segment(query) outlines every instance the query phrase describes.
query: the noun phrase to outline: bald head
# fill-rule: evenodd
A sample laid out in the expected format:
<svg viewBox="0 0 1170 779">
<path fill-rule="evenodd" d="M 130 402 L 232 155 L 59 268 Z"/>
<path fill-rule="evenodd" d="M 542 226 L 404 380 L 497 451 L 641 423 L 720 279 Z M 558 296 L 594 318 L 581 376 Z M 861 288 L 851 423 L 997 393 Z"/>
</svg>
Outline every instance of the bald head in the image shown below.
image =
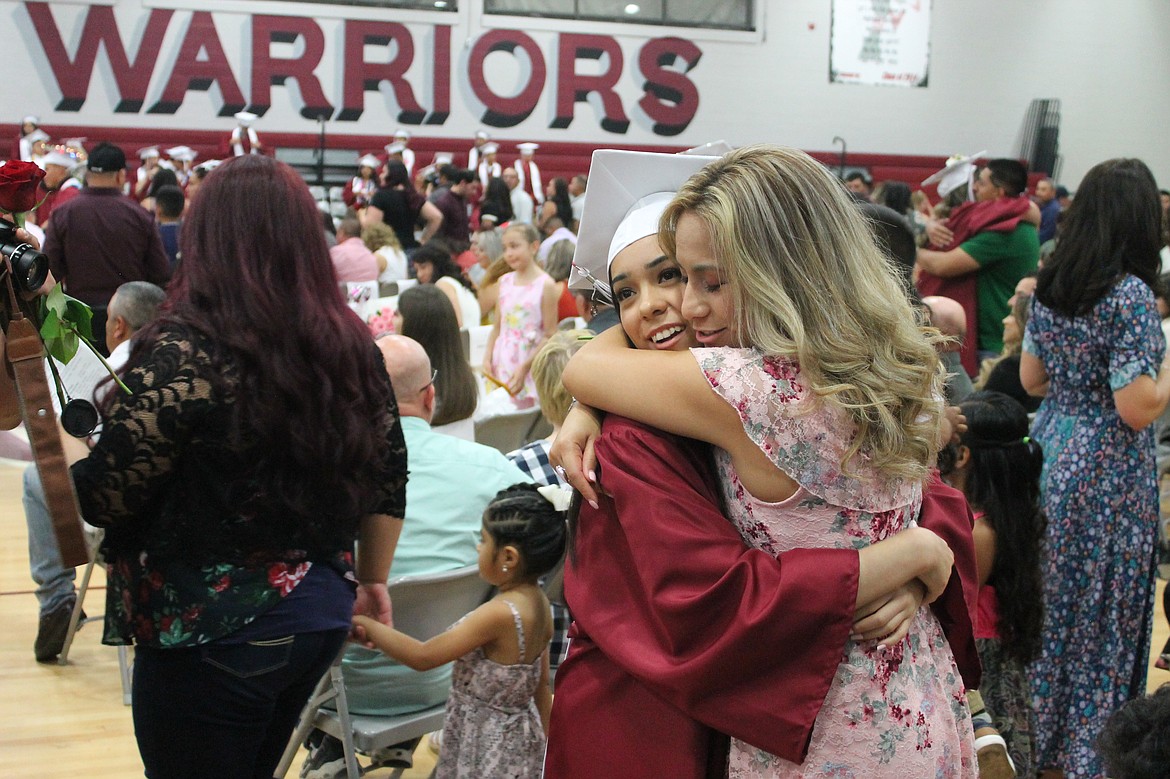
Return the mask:
<svg viewBox="0 0 1170 779">
<path fill-rule="evenodd" d="M 434 387 L 431 381 L 431 366 L 429 358 L 422 346 L 411 338 L 399 335 L 385 335 L 377 340 L 397 401 L 400 415 L 420 417 L 429 422 L 434 412 Z"/>
<path fill-rule="evenodd" d="M 965 338 L 967 331 L 966 315 L 961 304 L 950 298 L 938 296 L 923 297 L 923 302 L 931 311 L 931 324 L 940 330 L 943 335 L 957 338 L 960 342 Z"/>
</svg>

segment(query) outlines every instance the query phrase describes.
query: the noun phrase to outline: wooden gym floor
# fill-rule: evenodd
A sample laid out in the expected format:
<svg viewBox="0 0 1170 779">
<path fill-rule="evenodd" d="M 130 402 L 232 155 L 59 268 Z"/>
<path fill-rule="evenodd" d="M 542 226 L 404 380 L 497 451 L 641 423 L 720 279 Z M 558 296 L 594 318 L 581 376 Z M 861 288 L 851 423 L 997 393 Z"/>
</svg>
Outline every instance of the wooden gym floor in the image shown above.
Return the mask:
<svg viewBox="0 0 1170 779">
<path fill-rule="evenodd" d="M 0 687 L 4 703 L 0 713 L 0 775 L 9 779 L 44 779 L 48 777 L 86 776 L 92 779 L 122 779 L 143 774 L 134 739 L 130 708 L 122 703 L 116 649 L 100 644 L 100 626 L 93 622 L 79 631 L 67 666 L 37 664 L 31 650 L 37 629 L 38 609 L 28 568 L 27 536 L 21 499 L 23 463 L 0 460 L 0 536 L 9 540 L 0 547 L 0 663 Z M 1160 602 L 1164 582 L 1159 581 L 1150 669 L 1150 691 L 1170 680 L 1170 673 L 1153 668 L 1153 660 L 1170 633 Z M 424 739 L 415 756 L 415 767 L 403 775 L 408 779 L 428 777 L 435 760 Z M 86 604 L 91 615 L 103 611 L 105 578 L 96 571 Z M 296 777 L 305 754 L 302 750 L 288 775 Z M 372 775 L 388 775 L 388 769 Z"/>
</svg>

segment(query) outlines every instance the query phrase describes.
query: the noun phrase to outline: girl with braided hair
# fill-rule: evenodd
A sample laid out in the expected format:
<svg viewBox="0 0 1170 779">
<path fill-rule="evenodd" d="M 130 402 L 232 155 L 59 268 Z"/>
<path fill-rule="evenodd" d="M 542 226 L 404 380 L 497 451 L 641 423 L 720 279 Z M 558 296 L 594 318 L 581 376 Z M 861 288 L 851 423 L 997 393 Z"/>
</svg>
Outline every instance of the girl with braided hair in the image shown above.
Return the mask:
<svg viewBox="0 0 1170 779">
<path fill-rule="evenodd" d="M 497 595 L 439 635 L 424 643 L 366 617 L 355 617 L 354 626 L 363 629 L 371 645 L 411 668 L 423 671 L 455 660 L 443 731 L 442 749 L 435 777 L 540 776 L 551 703 L 548 650 L 553 631 L 550 605 L 536 581 L 559 562 L 565 550 L 567 490 L 518 483 L 501 491 L 486 508 L 478 547 L 480 576 L 499 590 Z"/>
</svg>

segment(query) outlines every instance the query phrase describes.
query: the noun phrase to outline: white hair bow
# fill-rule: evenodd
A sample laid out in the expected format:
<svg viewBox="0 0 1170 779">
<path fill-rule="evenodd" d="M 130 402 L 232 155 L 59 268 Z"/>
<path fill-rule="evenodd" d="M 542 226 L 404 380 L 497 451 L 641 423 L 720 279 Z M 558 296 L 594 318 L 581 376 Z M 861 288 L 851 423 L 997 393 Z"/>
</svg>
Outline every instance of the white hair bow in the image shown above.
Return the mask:
<svg viewBox="0 0 1170 779">
<path fill-rule="evenodd" d="M 571 487 L 563 487 L 559 485 L 550 485 L 538 487 L 538 492 L 553 505 L 554 509 L 559 512 L 563 512 L 568 510 L 572 497 L 573 491 Z"/>
</svg>

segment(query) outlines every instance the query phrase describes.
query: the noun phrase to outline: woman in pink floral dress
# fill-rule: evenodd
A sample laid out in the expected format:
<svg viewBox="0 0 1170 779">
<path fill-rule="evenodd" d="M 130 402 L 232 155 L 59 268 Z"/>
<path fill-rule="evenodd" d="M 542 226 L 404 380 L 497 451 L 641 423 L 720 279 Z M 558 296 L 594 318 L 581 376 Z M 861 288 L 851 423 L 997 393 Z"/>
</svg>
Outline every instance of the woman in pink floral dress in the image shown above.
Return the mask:
<svg viewBox="0 0 1170 779">
<path fill-rule="evenodd" d="M 682 310 L 703 347 L 684 353 L 627 350 L 619 335 L 602 334 L 578 353 L 564 373 L 565 386 L 582 402 L 713 444 L 728 512 L 746 542 L 772 555 L 798 547 L 863 548 L 909 527 L 918 516 L 925 477 L 937 451 L 941 408 L 938 398 L 941 376 L 931 337 L 925 337 L 864 221 L 829 172 L 801 152 L 774 147 L 753 147 L 730 153 L 693 176 L 664 213 L 659 242 L 687 276 Z M 910 604 L 900 627 L 875 641 L 847 640 L 833 678 L 825 680 L 825 694 L 804 755 L 771 755 L 741 741 L 733 741 L 729 769 L 731 777 L 974 777 L 977 770 L 964 686 L 939 621 L 925 605 L 939 593 L 937 583 L 922 582 L 923 605 Z"/>
</svg>

